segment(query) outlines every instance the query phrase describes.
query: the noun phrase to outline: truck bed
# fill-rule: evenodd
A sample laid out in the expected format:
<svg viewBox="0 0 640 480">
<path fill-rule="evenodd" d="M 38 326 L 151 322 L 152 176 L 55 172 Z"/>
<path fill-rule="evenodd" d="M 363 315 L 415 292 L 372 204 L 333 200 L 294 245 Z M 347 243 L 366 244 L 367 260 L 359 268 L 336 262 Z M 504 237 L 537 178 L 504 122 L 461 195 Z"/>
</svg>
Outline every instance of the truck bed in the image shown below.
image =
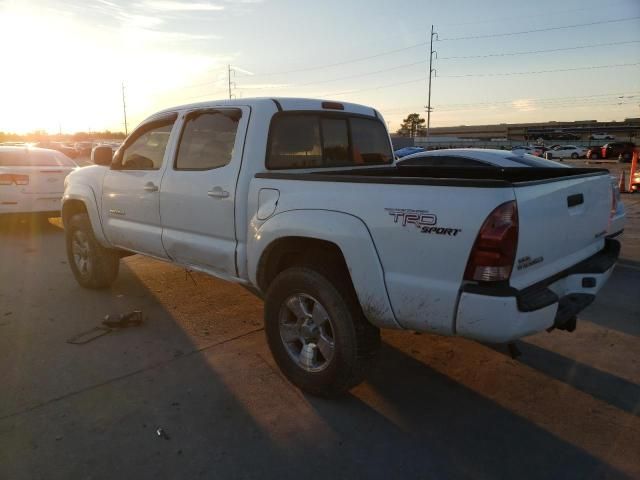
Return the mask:
<svg viewBox="0 0 640 480">
<path fill-rule="evenodd" d="M 256 174 L 256 178 L 287 179 L 313 181 L 320 181 L 358 183 L 404 184 L 472 187 L 488 187 L 492 188 L 511 187 L 521 184 L 530 185 L 539 182 L 559 181 L 568 179 L 604 175 L 609 173 L 608 169 L 594 168 L 557 168 L 523 167 L 504 168 L 494 167 L 478 167 L 404 166 L 399 165 L 390 167 L 347 169 L 317 172 L 265 172 Z"/>
</svg>

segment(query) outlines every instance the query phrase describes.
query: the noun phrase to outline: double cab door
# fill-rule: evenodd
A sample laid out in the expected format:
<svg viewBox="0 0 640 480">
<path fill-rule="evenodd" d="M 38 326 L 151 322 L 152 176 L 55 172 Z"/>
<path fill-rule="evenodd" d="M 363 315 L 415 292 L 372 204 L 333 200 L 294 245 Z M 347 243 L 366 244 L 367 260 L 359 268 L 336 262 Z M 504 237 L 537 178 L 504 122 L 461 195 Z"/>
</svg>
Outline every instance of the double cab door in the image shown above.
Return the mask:
<svg viewBox="0 0 640 480">
<path fill-rule="evenodd" d="M 244 135 L 249 116 L 249 107 L 222 107 L 190 110 L 160 118 L 139 127 L 116 154 L 112 168 L 105 177 L 103 191 L 103 218 L 107 218 L 107 235 L 113 244 L 122 248 L 170 260 L 180 264 L 223 276 L 236 276 L 235 251 L 237 243 L 234 212 L 236 184 L 241 164 Z"/>
</svg>

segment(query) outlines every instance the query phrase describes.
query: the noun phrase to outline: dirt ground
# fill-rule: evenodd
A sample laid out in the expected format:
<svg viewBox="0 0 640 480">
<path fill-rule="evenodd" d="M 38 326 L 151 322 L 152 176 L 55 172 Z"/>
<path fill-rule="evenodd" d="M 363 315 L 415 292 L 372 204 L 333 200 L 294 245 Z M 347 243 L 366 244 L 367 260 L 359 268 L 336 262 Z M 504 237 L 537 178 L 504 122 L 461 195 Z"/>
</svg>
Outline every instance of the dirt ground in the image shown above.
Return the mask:
<svg viewBox="0 0 640 480">
<path fill-rule="evenodd" d="M 385 332 L 377 366 L 367 380 L 339 401 L 327 401 L 301 394 L 280 375 L 267 348 L 262 329 L 262 303 L 240 287 L 136 255 L 124 259 L 118 281 L 106 291 L 85 291 L 76 284 L 68 268 L 59 219 L 42 224 L 35 220 L 0 220 L 0 479 L 133 478 L 533 478 L 640 478 L 640 194 L 622 196 L 630 219 L 623 240 L 623 260 L 594 304 L 581 314 L 576 332 L 546 332 L 516 342 L 523 355 L 513 360 L 504 347 L 410 332 Z M 144 325 L 116 331 L 81 346 L 67 343 L 71 337 L 99 325 L 104 315 L 125 312 L 141 308 L 146 318 Z"/>
</svg>

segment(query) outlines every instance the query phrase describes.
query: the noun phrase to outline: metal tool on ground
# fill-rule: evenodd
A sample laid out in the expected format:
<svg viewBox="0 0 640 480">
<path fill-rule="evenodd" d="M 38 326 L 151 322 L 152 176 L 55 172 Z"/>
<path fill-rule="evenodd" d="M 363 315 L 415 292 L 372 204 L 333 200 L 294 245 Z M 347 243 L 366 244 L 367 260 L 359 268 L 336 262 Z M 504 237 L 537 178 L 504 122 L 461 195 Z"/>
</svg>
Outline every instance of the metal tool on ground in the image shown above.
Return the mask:
<svg viewBox="0 0 640 480">
<path fill-rule="evenodd" d="M 103 320 L 101 325 L 92 328 L 82 332 L 68 339 L 66 342 L 70 344 L 83 345 L 95 340 L 116 330 L 133 326 L 141 326 L 144 320 L 141 310 L 135 310 L 128 313 L 119 315 L 117 319 L 113 319 L 111 315 L 106 315 Z"/>
<path fill-rule="evenodd" d="M 140 326 L 143 322 L 142 310 L 135 310 L 125 314 L 121 314 L 118 319 L 113 319 L 110 315 L 106 315 L 103 320 L 102 324 L 110 328 L 126 328 L 132 326 Z"/>
<path fill-rule="evenodd" d="M 99 326 L 97 326 L 90 329 L 80 333 L 66 340 L 66 343 L 78 345 L 86 344 L 94 340 L 107 334 L 111 333 L 112 329 L 110 328 Z"/>
</svg>

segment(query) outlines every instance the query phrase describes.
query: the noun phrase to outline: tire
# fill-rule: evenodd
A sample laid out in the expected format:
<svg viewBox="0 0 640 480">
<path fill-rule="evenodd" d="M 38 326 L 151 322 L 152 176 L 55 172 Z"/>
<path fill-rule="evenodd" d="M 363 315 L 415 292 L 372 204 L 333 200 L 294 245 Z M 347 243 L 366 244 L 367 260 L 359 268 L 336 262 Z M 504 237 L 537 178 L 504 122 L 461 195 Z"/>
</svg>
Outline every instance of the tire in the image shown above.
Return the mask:
<svg viewBox="0 0 640 480">
<path fill-rule="evenodd" d="M 592 159 L 596 160 L 600 158 L 600 155 L 597 153 L 593 153 L 590 155 L 590 159 Z"/>
<path fill-rule="evenodd" d="M 65 238 L 68 262 L 78 283 L 85 288 L 96 289 L 106 288 L 112 285 L 118 275 L 120 255 L 116 251 L 103 247 L 96 239 L 92 229 L 89 217 L 86 213 L 80 213 L 72 216 L 65 231 Z"/>
<path fill-rule="evenodd" d="M 623 162 L 625 163 L 629 163 L 631 161 L 632 157 L 633 156 L 629 153 L 624 153 L 622 156 Z"/>
<path fill-rule="evenodd" d="M 578 154 L 574 152 L 574 153 L 571 154 L 571 158 L 575 160 L 579 158 L 579 155 Z"/>
<path fill-rule="evenodd" d="M 271 283 L 265 298 L 265 330 L 269 346 L 277 364 L 285 376 L 300 389 L 311 394 L 324 397 L 334 397 L 342 394 L 362 381 L 367 371 L 373 362 L 380 345 L 379 329 L 370 324 L 363 314 L 350 281 L 346 279 L 344 274 L 321 272 L 322 268 L 311 266 L 296 266 L 283 271 Z M 310 317 L 311 312 L 317 313 Z"/>
</svg>

